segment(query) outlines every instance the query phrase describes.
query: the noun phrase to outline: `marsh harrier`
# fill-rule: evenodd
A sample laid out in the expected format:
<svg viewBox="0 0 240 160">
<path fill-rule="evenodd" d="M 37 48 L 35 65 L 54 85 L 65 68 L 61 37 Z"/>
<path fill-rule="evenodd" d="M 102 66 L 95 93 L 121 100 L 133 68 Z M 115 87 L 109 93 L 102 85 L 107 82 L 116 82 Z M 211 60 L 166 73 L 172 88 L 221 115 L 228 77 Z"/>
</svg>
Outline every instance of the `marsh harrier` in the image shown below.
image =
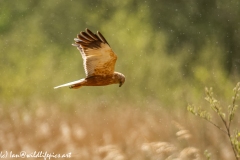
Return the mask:
<svg viewBox="0 0 240 160">
<path fill-rule="evenodd" d="M 82 56 L 83 60 L 83 64 L 86 76 L 87 77 L 79 80 L 54 87 L 55 89 L 68 86 L 73 89 L 77 89 L 83 86 L 103 86 L 113 84 L 119 84 L 120 88 L 125 81 L 125 77 L 122 73 L 116 72 L 114 71 L 115 65 L 117 58 L 117 56 L 110 47 L 110 46 L 106 40 L 100 32 L 97 32 L 97 34 L 92 33 L 89 29 L 85 29 L 87 30 L 85 32 L 81 32 L 77 36 L 77 38 L 74 38 L 75 44 L 72 45 L 77 47 L 77 48 L 80 52 Z"/>
</svg>

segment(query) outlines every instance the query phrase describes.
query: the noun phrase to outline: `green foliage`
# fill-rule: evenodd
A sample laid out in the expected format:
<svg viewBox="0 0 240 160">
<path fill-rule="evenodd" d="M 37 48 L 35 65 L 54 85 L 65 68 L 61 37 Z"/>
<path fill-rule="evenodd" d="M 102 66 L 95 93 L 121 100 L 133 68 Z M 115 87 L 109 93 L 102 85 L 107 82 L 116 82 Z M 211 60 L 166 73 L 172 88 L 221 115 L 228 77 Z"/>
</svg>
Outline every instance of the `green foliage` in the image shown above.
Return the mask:
<svg viewBox="0 0 240 160">
<path fill-rule="evenodd" d="M 181 1 L 181 3 L 177 0 L 167 1 L 169 0 L 162 0 L 160 3 L 159 1 L 157 6 L 155 1 L 147 1 L 151 9 L 150 16 L 151 16 L 150 20 L 156 30 L 161 30 L 168 34 L 168 39 L 167 48 L 169 52 L 173 54 L 177 52 L 178 49 L 180 49 L 187 44 L 192 48 L 192 61 L 189 62 L 189 65 L 194 65 L 197 61 L 199 56 L 201 56 L 201 50 L 209 41 L 213 41 L 219 47 L 223 49 L 223 53 L 215 53 L 215 57 L 218 56 L 222 57 L 226 60 L 221 64 L 224 66 L 228 73 L 239 72 L 238 68 L 240 65 L 239 60 L 240 56 L 238 53 L 239 47 L 240 37 L 235 35 L 239 32 L 239 24 L 240 20 L 239 17 L 240 13 L 238 0 L 231 0 L 230 2 L 214 0 L 209 1 L 205 0 L 197 1 L 199 0 L 187 1 Z M 188 67 L 186 70 L 190 71 Z"/>
<path fill-rule="evenodd" d="M 227 112 L 224 112 L 222 106 L 221 108 L 220 102 L 213 97 L 213 92 L 212 88 L 205 88 L 206 97 L 205 100 L 207 100 L 211 109 L 216 113 L 217 113 L 221 120 L 224 126 L 224 128 L 221 128 L 217 123 L 212 120 L 212 114 L 208 111 L 200 107 L 196 108 L 195 106 L 189 105 L 188 104 L 187 110 L 193 114 L 202 118 L 206 120 L 216 127 L 220 130 L 224 132 L 228 137 L 231 143 L 233 151 L 235 155 L 235 156 L 237 160 L 240 156 L 240 132 L 236 130 L 234 134 L 232 134 L 231 129 L 231 125 L 238 106 L 236 103 L 236 101 L 239 97 L 240 87 L 240 82 L 238 82 L 236 86 L 233 90 L 234 94 L 232 98 L 232 105 L 229 105 L 228 108 Z M 227 115 L 227 119 L 226 117 Z"/>
<path fill-rule="evenodd" d="M 104 105 L 110 104 L 117 105 L 122 102 L 133 103 L 137 106 L 144 106 L 153 102 L 174 106 L 185 106 L 186 102 L 198 101 L 197 97 L 201 96 L 201 89 L 206 84 L 212 84 L 220 92 L 224 93 L 223 97 L 229 96 L 230 92 L 226 88 L 233 86 L 233 77 L 237 78 L 240 76 L 234 72 L 229 72 L 224 63 L 232 64 L 231 60 L 237 57 L 234 50 L 229 50 L 230 45 L 225 44 L 225 40 L 232 40 L 233 48 L 240 42 L 237 37 L 230 37 L 221 34 L 231 32 L 238 27 L 239 16 L 236 2 L 232 1 L 228 5 L 233 8 L 232 13 L 235 17 L 229 17 L 229 9 L 222 3 L 215 1 L 199 5 L 198 1 L 188 2 L 162 1 L 158 2 L 152 1 L 144 1 L 140 4 L 137 0 L 121 1 L 116 1 L 78 0 L 66 1 L 61 0 L 51 1 L 44 0 L 38 1 L 25 0 L 18 5 L 13 1 L 1 1 L 0 3 L 0 62 L 0 74 L 1 78 L 0 87 L 0 99 L 2 104 L 23 104 L 27 106 L 37 101 L 84 106 L 95 101 L 97 96 Z M 79 79 L 85 76 L 79 52 L 71 45 L 76 34 L 86 28 L 96 31 L 100 30 L 118 56 L 116 70 L 126 74 L 126 82 L 121 89 L 116 86 L 98 87 L 86 87 L 75 91 L 67 89 L 53 90 L 54 86 Z M 221 13 L 226 13 L 227 17 L 231 18 L 227 25 L 223 22 L 227 21 Z"/>
<path fill-rule="evenodd" d="M 211 158 L 211 152 L 210 154 L 208 150 L 206 150 L 205 149 L 204 154 L 207 159 L 208 160 L 212 159 Z"/>
<path fill-rule="evenodd" d="M 240 158 L 240 132 L 239 131 L 235 131 L 231 139 L 231 143 L 232 143 L 237 153 L 237 157 Z"/>
</svg>

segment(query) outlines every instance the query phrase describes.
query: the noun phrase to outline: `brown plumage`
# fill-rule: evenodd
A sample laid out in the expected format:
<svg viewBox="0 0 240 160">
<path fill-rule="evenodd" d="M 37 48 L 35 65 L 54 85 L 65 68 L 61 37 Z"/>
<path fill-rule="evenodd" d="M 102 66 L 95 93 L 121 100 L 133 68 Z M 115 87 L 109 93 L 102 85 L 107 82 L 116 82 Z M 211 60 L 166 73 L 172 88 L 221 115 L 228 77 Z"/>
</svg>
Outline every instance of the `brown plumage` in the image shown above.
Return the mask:
<svg viewBox="0 0 240 160">
<path fill-rule="evenodd" d="M 97 34 L 92 33 L 89 29 L 85 29 L 87 30 L 85 32 L 81 32 L 77 36 L 77 38 L 74 38 L 75 44 L 72 45 L 77 47 L 77 48 L 80 52 L 82 56 L 83 60 L 83 64 L 86 76 L 87 77 L 73 82 L 67 83 L 53 88 L 58 88 L 68 86 L 75 89 L 79 88 L 82 86 L 101 86 L 113 84 L 119 84 L 119 88 L 125 81 L 125 76 L 122 74 L 118 72 L 114 72 L 115 65 L 117 58 L 116 54 L 114 53 L 110 47 L 110 46 L 104 37 L 100 32 L 97 32 Z"/>
</svg>

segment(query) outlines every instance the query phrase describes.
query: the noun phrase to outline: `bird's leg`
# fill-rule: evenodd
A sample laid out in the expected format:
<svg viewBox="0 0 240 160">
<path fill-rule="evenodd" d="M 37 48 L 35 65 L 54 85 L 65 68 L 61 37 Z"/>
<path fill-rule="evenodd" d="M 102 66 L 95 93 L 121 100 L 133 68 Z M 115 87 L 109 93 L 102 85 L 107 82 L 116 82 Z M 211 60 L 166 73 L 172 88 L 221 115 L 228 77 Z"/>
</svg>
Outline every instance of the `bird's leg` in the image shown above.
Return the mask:
<svg viewBox="0 0 240 160">
<path fill-rule="evenodd" d="M 77 89 L 83 86 L 80 84 L 75 84 L 73 85 L 72 85 L 68 88 L 73 89 Z"/>
</svg>

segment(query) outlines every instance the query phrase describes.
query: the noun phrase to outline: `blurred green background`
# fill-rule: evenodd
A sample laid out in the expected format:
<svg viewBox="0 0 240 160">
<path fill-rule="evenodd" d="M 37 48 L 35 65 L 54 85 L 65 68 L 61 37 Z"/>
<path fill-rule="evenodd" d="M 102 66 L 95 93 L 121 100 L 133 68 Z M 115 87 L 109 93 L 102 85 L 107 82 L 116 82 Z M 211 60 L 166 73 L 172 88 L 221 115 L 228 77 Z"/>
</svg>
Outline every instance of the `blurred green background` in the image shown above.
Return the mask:
<svg viewBox="0 0 240 160">
<path fill-rule="evenodd" d="M 213 0 L 195 0 L 191 1 L 183 0 L 140 1 L 134 0 L 123 1 L 77 0 L 66 1 L 62 0 L 50 1 L 46 0 L 36 1 L 32 0 L 10 1 L 0 0 L 0 78 L 0 100 L 1 106 L 18 106 L 33 108 L 40 104 L 54 104 L 64 108 L 74 106 L 83 107 L 90 107 L 95 105 L 106 106 L 120 106 L 126 104 L 130 106 L 144 107 L 150 105 L 157 105 L 165 107 L 183 107 L 192 102 L 197 103 L 203 99 L 205 86 L 214 86 L 214 92 L 223 97 L 229 98 L 232 93 L 231 90 L 239 79 L 240 56 L 239 52 L 240 46 L 240 2 L 236 0 L 225 1 Z M 118 56 L 116 70 L 126 75 L 126 83 L 120 88 L 116 85 L 100 87 L 86 87 L 76 90 L 65 88 L 54 90 L 53 87 L 85 77 L 81 56 L 77 49 L 71 46 L 74 37 L 86 28 L 88 28 L 95 32 L 100 30 Z"/>
</svg>

